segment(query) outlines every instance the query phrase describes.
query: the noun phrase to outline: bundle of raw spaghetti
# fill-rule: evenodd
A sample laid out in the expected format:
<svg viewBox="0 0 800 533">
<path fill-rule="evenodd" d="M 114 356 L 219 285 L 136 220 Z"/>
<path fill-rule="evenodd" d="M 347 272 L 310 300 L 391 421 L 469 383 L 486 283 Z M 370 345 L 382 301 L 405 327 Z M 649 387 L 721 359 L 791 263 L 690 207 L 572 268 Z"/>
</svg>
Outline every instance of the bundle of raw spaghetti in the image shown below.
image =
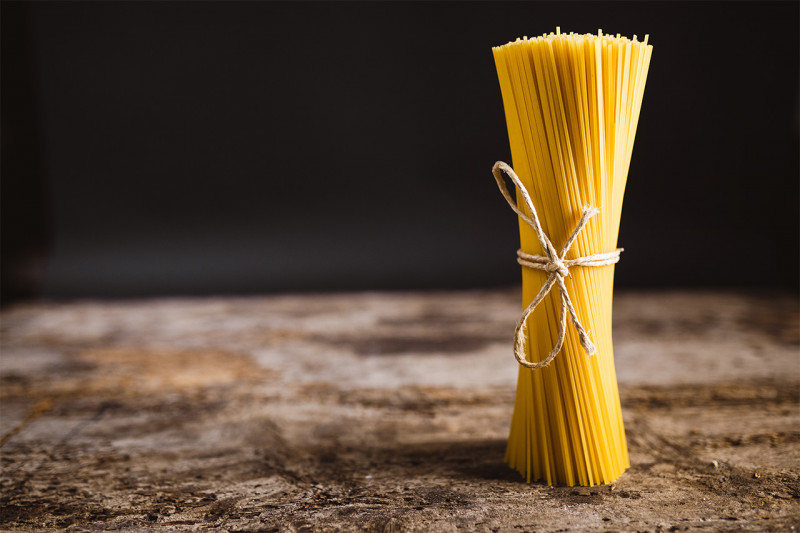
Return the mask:
<svg viewBox="0 0 800 533">
<path fill-rule="evenodd" d="M 647 42 L 618 36 L 565 34 L 557 33 L 515 41 L 493 49 L 502 94 L 514 169 L 500 162 L 492 169 L 502 191 L 519 215 L 521 246 L 517 259 L 522 266 L 524 311 L 516 330 L 515 354 L 520 362 L 517 393 L 505 460 L 530 480 L 544 479 L 548 484 L 591 485 L 615 481 L 629 465 L 613 358 L 611 320 L 614 266 L 621 250 L 616 249 L 624 191 L 652 48 Z M 513 204 L 500 172 L 505 172 L 517 186 L 517 204 Z"/>
</svg>

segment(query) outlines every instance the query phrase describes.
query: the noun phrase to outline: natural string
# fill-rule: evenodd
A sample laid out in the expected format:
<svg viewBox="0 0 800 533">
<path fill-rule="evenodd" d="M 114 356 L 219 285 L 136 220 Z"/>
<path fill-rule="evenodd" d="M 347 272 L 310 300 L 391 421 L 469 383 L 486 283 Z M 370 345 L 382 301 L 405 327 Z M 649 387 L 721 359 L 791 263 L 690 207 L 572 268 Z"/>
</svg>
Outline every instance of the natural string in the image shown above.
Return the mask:
<svg viewBox="0 0 800 533">
<path fill-rule="evenodd" d="M 548 272 L 549 276 L 537 295 L 524 311 L 516 324 L 514 342 L 514 355 L 520 365 L 534 369 L 548 366 L 560 351 L 565 340 L 566 316 L 568 311 L 577 331 L 583 348 L 587 355 L 594 355 L 597 350 L 579 321 L 574 307 L 565 285 L 565 278 L 570 275 L 569 268 L 574 266 L 589 267 L 599 267 L 617 263 L 623 250 L 619 248 L 612 252 L 589 255 L 573 259 L 565 259 L 566 255 L 578 234 L 592 217 L 599 213 L 599 209 L 592 207 L 584 207 L 581 218 L 559 254 L 548 237 L 544 234 L 535 208 L 527 190 L 511 167 L 499 160 L 491 169 L 499 188 L 505 199 L 520 218 L 533 228 L 544 251 L 545 256 L 534 255 L 518 250 L 518 263 L 524 267 Z M 560 287 L 561 305 L 559 335 L 557 343 L 546 359 L 536 363 L 526 361 L 526 347 L 527 319 L 537 306 L 556 284 Z M 515 203 L 506 187 L 502 172 L 505 172 L 514 184 L 522 197 L 531 215 L 527 216 Z"/>
</svg>

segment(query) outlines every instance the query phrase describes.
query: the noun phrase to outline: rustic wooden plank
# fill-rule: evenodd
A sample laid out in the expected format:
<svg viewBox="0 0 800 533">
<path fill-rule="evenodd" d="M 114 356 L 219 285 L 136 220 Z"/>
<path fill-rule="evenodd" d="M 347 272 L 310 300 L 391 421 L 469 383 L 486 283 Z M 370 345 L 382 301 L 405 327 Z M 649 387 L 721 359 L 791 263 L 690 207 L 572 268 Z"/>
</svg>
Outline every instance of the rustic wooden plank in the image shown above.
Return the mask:
<svg viewBox="0 0 800 533">
<path fill-rule="evenodd" d="M 517 290 L 428 293 L 375 293 L 107 302 L 40 303 L 15 306 L 0 315 L 0 429 L 2 461 L 0 526 L 7 529 L 130 530 L 148 529 L 257 531 L 456 530 L 492 531 L 531 530 L 787 530 L 800 520 L 800 415 L 798 411 L 800 328 L 797 302 L 791 295 L 720 292 L 620 293 L 615 300 L 615 341 L 618 373 L 633 466 L 616 484 L 575 489 L 526 484 L 502 463 L 517 370 L 510 351 L 510 337 L 520 304 Z"/>
</svg>

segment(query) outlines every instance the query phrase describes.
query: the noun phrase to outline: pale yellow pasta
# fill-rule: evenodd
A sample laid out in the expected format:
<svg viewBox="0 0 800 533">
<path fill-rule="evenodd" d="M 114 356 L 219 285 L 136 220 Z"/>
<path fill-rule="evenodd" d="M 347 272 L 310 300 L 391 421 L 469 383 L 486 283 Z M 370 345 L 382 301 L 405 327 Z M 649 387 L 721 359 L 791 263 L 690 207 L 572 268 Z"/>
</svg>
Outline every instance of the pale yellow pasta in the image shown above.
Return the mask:
<svg viewBox="0 0 800 533">
<path fill-rule="evenodd" d="M 624 192 L 652 49 L 646 36 L 643 42 L 618 36 L 555 33 L 517 40 L 493 49 L 501 89 L 514 169 L 531 194 L 545 233 L 559 250 L 580 218 L 584 205 L 600 207 L 600 212 L 583 229 L 567 255 L 569 259 L 616 250 Z M 592 485 L 615 481 L 629 465 L 614 364 L 611 328 L 614 265 L 597 268 L 572 268 L 565 282 L 580 319 L 598 350 L 595 356 L 586 356 L 574 328 L 568 326 L 563 348 L 551 365 L 541 369 L 519 368 L 518 388 L 505 460 L 529 481 L 543 479 L 549 484 Z M 550 353 L 558 337 L 560 303 L 558 291 L 552 290 L 528 320 L 528 361 L 539 362 Z M 528 305 L 545 282 L 548 273 L 523 267 L 523 308 Z M 520 220 L 521 249 L 529 253 L 545 255 L 532 228 Z"/>
</svg>

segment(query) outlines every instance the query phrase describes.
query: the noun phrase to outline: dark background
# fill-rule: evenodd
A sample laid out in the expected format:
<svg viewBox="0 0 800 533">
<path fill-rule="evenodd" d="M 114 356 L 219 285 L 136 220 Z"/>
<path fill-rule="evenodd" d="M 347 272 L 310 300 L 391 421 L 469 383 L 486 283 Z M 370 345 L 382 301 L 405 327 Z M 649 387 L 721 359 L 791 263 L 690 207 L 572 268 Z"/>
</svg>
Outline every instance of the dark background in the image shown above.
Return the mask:
<svg viewBox="0 0 800 533">
<path fill-rule="evenodd" d="M 511 161 L 491 47 L 524 35 L 561 31 L 649 34 L 654 50 L 629 177 L 620 237 L 626 252 L 617 269 L 617 287 L 798 287 L 798 2 L 306 3 L 2 2 L 2 288 L 4 301 L 39 295 L 49 298 L 322 290 L 480 287 L 519 283 L 517 221 L 497 191 L 489 170 L 496 159 Z"/>
</svg>

